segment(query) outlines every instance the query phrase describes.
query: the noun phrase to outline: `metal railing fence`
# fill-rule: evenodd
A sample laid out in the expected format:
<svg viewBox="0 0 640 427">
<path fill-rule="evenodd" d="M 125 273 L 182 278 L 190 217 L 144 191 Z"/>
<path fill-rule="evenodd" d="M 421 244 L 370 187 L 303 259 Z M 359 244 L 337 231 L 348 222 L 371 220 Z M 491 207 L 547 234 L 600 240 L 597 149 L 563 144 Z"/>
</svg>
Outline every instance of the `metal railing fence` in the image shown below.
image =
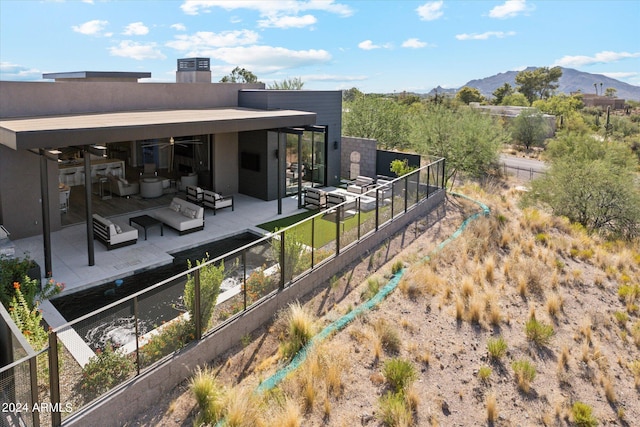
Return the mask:
<svg viewBox="0 0 640 427">
<path fill-rule="evenodd" d="M 233 251 L 195 266 L 186 271 L 51 330 L 48 349 L 44 351 L 48 360 L 47 378 L 40 378 L 41 388 L 47 389 L 47 398 L 57 410 L 50 413 L 50 425 L 60 425 L 63 419 L 133 378 L 150 369 L 158 362 L 195 340 L 200 340 L 230 322 L 243 312 L 259 304 L 272 294 L 295 284 L 299 277 L 339 256 L 341 252 L 410 210 L 445 187 L 445 159 L 439 159 L 423 167 L 359 195 L 350 195 L 346 202 L 321 211 L 299 223 L 279 230 Z M 100 331 L 105 338 L 95 350 L 85 343 L 87 335 L 97 334 L 96 324 L 105 326 Z M 211 287 L 216 273 L 226 285 L 218 295 Z M 33 364 L 28 356 L 20 362 Z M 157 315 L 162 311 L 170 315 Z"/>
</svg>

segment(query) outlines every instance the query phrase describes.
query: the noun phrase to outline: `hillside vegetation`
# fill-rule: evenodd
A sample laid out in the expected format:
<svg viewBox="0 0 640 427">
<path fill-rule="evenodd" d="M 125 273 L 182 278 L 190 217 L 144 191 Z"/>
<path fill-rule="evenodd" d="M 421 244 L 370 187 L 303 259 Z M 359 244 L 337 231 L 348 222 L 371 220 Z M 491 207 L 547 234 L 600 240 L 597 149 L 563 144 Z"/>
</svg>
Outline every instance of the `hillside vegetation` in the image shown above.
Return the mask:
<svg viewBox="0 0 640 427">
<path fill-rule="evenodd" d="M 535 209 L 518 208 L 519 192 L 500 185 L 485 187 L 466 185 L 462 191 L 489 205 L 492 214 L 474 221 L 459 237 L 429 259 L 423 258 L 456 227 L 447 225 L 452 215 L 460 225 L 459 209 L 469 212 L 470 206 L 453 198 L 448 203 L 448 216 L 418 238 L 393 261 L 355 287 L 350 277 L 334 278 L 320 294 L 278 317 L 274 324 L 245 343 L 246 347 L 233 352 L 193 378 L 191 391 L 186 390 L 169 405 L 160 425 L 178 425 L 185 420 L 176 415 L 182 406 L 184 418 L 195 417 L 199 423 L 224 418 L 229 425 L 300 426 L 409 425 L 545 425 L 550 426 L 611 424 L 632 426 L 640 416 L 640 251 L 637 243 L 602 240 L 563 219 Z M 289 361 L 289 338 L 305 336 L 293 331 L 315 332 L 373 295 L 399 266 L 398 259 L 408 266 L 396 290 L 377 307 L 311 350 L 304 364 L 270 392 L 254 393 L 254 388 Z M 215 393 L 196 392 L 197 379 L 210 381 Z"/>
</svg>

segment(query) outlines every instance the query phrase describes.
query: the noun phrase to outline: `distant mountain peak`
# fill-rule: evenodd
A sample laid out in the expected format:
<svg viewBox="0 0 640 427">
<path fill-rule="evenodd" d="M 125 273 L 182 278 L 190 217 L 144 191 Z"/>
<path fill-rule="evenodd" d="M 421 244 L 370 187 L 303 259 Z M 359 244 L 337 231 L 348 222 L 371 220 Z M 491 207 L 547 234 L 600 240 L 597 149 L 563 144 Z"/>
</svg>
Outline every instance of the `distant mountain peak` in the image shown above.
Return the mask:
<svg viewBox="0 0 640 427">
<path fill-rule="evenodd" d="M 636 86 L 599 74 L 595 74 L 584 72 L 570 68 L 561 67 L 563 73 L 558 83 L 558 88 L 555 93 L 563 93 L 568 94 L 579 91 L 586 94 L 596 94 L 595 83 L 597 86 L 598 94 L 610 87 L 616 89 L 616 97 L 631 100 L 640 101 L 640 86 Z M 500 73 L 485 78 L 472 80 L 463 85 L 476 88 L 487 98 L 491 98 L 493 91 L 507 83 L 516 88 L 515 77 L 520 71 L 514 70 Z M 461 88 L 455 89 L 444 89 L 439 86 L 428 93 L 455 93 Z M 540 67 L 529 66 L 525 70 L 530 71 Z"/>
</svg>

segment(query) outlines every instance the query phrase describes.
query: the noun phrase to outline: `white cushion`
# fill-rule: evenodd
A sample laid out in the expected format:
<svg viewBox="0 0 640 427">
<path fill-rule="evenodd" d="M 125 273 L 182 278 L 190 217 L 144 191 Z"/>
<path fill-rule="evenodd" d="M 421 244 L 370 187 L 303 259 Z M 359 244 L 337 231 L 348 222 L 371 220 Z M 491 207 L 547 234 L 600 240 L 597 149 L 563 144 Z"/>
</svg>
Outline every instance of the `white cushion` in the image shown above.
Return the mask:
<svg viewBox="0 0 640 427">
<path fill-rule="evenodd" d="M 180 212 L 181 208 L 181 205 L 178 203 L 174 201 L 172 201 L 170 205 L 170 209 L 176 212 Z"/>
<path fill-rule="evenodd" d="M 114 224 L 115 230 L 117 234 L 118 234 L 122 233 L 122 229 L 121 228 L 118 224 Z"/>
<path fill-rule="evenodd" d="M 192 209 L 188 207 L 185 207 L 183 211 L 183 215 L 189 218 L 196 218 L 196 214 L 197 214 L 196 210 Z"/>
</svg>

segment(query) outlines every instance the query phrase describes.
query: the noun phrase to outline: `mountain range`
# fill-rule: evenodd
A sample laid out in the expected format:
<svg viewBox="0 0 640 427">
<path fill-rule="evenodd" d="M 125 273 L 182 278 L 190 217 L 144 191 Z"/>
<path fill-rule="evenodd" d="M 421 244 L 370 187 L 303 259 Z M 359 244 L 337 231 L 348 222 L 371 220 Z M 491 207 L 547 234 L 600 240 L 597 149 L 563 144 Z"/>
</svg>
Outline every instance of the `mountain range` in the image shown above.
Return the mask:
<svg viewBox="0 0 640 427">
<path fill-rule="evenodd" d="M 640 101 L 640 86 L 636 86 L 599 74 L 595 74 L 579 71 L 574 69 L 561 67 L 562 71 L 562 75 L 558 82 L 558 87 L 555 93 L 563 93 L 568 94 L 579 91 L 585 94 L 596 94 L 596 86 L 598 95 L 603 94 L 607 88 L 616 88 L 616 97 L 626 99 Z M 491 98 L 494 91 L 505 83 L 509 83 L 515 90 L 516 87 L 515 78 L 519 71 L 509 71 L 480 79 L 475 79 L 468 82 L 462 87 L 467 86 L 477 88 L 483 96 Z M 429 95 L 446 93 L 451 94 L 455 94 L 461 88 L 453 89 L 445 89 L 439 86 L 430 91 Z M 527 71 L 533 70 L 539 67 L 527 67 Z"/>
</svg>

